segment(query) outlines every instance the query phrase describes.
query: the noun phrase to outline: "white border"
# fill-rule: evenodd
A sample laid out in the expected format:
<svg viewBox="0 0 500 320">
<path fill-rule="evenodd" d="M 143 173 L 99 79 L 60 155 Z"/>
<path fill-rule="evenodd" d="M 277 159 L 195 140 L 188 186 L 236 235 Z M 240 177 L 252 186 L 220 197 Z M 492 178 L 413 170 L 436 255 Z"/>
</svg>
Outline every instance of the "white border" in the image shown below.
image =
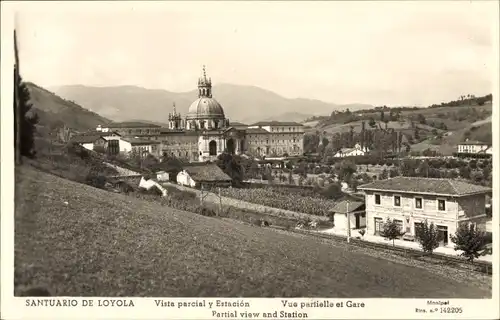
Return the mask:
<svg viewBox="0 0 500 320">
<path fill-rule="evenodd" d="M 214 318 L 210 309 L 196 308 L 185 309 L 156 307 L 153 298 L 131 298 L 135 306 L 131 308 L 91 308 L 81 306 L 83 298 L 75 298 L 79 306 L 72 308 L 33 308 L 25 307 L 25 298 L 13 298 L 13 261 L 14 219 L 13 210 L 14 190 L 11 186 L 14 180 L 13 159 L 13 142 L 12 83 L 12 67 L 14 63 L 13 55 L 12 32 L 14 24 L 13 13 L 15 8 L 23 7 L 64 10 L 70 8 L 82 11 L 92 11 L 96 10 L 116 13 L 120 10 L 141 9 L 155 11 L 165 4 L 160 2 L 151 2 L 147 4 L 138 2 L 94 2 L 90 3 L 64 2 L 27 2 L 23 3 L 13 2 L 1 2 L 2 39 L 1 44 L 1 87 L 2 91 L 1 126 L 1 169 L 1 213 L 2 240 L 1 273 L 1 319 L 26 318 L 40 319 L 101 318 L 139 318 L 162 319 L 168 318 L 199 319 L 207 319 Z M 444 317 L 457 319 L 462 318 L 499 318 L 498 307 L 498 269 L 494 268 L 492 299 L 483 300 L 451 299 L 451 306 L 463 307 L 463 314 L 444 314 L 416 313 L 415 308 L 426 308 L 426 299 L 351 299 L 365 304 L 365 308 L 308 308 L 309 318 L 322 319 L 340 318 L 351 319 L 361 318 L 366 319 L 434 319 Z M 499 65 L 498 4 L 495 0 L 497 6 L 496 10 L 492 10 L 490 19 L 496 22 L 494 38 L 495 61 L 493 95 L 493 124 L 499 124 Z M 498 126 L 493 126 L 494 164 L 493 169 L 494 189 L 493 208 L 499 208 L 499 131 Z M 281 310 L 281 299 L 243 299 L 252 305 L 246 311 L 259 312 Z M 171 10 L 195 9 L 197 3 L 189 2 L 185 3 L 169 2 Z M 493 214 L 493 223 L 496 227 L 494 242 L 494 248 L 500 248 L 498 235 L 499 219 L 498 214 Z M 221 2 L 211 4 L 218 11 L 222 6 L 249 5 L 241 3 Z M 212 302 L 216 299 L 163 299 L 176 301 L 193 300 Z M 347 299 L 327 299 L 334 304 L 346 303 Z M 494 262 L 498 268 L 499 251 L 494 250 Z M 312 299 L 287 299 L 299 302 L 308 302 Z M 98 298 L 89 298 L 97 304 Z M 301 5 L 298 1 L 292 5 Z"/>
</svg>

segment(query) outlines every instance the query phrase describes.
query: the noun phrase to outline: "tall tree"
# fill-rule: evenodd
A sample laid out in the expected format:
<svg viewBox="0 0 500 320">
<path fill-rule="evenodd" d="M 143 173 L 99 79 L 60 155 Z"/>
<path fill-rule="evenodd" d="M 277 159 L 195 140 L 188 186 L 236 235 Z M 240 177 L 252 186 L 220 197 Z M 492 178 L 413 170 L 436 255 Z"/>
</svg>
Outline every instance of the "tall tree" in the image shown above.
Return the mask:
<svg viewBox="0 0 500 320">
<path fill-rule="evenodd" d="M 242 185 L 241 184 L 244 179 L 244 171 L 243 167 L 241 163 L 241 156 L 235 155 L 228 153 L 222 153 L 218 158 L 216 162 L 219 167 L 228 175 L 231 177 L 234 186 Z"/>
<path fill-rule="evenodd" d="M 353 147 L 354 143 L 354 126 L 351 125 L 350 127 L 349 134 L 349 147 Z"/>
<path fill-rule="evenodd" d="M 19 148 L 20 155 L 30 158 L 34 158 L 36 154 L 35 148 L 34 137 L 36 130 L 36 125 L 38 122 L 38 115 L 32 111 L 32 105 L 30 102 L 30 92 L 26 85 L 22 80 L 21 76 L 17 75 L 15 78 L 16 82 L 14 84 L 17 95 L 17 98 L 14 103 L 14 108 L 16 111 L 15 116 L 16 118 L 14 128 L 16 135 L 19 139 L 17 148 Z M 14 74 L 18 74 L 16 70 Z M 17 108 L 16 102 L 19 104 Z"/>
<path fill-rule="evenodd" d="M 421 246 L 423 251 L 426 253 L 432 254 L 435 249 L 439 246 L 440 237 L 436 226 L 432 223 L 429 224 L 426 219 L 419 228 L 416 228 L 416 235 L 417 239 Z"/>
</svg>

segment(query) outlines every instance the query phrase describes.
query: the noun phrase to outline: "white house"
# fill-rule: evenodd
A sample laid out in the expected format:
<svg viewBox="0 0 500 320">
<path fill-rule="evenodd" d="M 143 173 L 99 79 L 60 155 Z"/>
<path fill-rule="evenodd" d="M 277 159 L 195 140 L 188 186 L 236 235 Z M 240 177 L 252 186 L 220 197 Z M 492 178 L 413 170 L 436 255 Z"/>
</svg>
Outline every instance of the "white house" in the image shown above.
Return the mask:
<svg viewBox="0 0 500 320">
<path fill-rule="evenodd" d="M 70 141 L 71 143 L 75 143 L 80 145 L 86 149 L 91 150 L 97 150 L 98 147 L 102 147 L 105 151 L 107 147 L 107 140 L 100 136 L 101 135 L 79 134 L 81 135 L 76 135 L 71 137 Z"/>
<path fill-rule="evenodd" d="M 369 152 L 369 148 L 365 146 L 363 147 L 361 147 L 361 144 L 357 143 L 356 143 L 354 147 L 356 149 L 362 150 L 363 152 L 367 153 Z"/>
<path fill-rule="evenodd" d="M 485 153 L 492 154 L 492 150 L 491 145 L 488 144 L 483 142 L 477 141 L 473 141 L 469 140 L 458 144 L 457 150 L 459 154 L 460 153 L 475 154 Z"/>
<path fill-rule="evenodd" d="M 167 195 L 167 190 L 157 182 L 152 179 L 146 179 L 143 177 L 141 177 L 141 179 L 139 183 L 139 188 L 143 188 L 144 189 L 149 190 L 152 188 L 156 188 L 161 191 L 163 197 Z"/>
<path fill-rule="evenodd" d="M 182 171 L 178 173 L 176 178 L 177 184 L 194 188 L 196 186 L 196 182 L 193 180 L 188 172 L 184 170 L 182 170 Z"/>
<path fill-rule="evenodd" d="M 344 157 L 365 156 L 366 152 L 360 149 L 354 148 L 343 148 L 337 152 L 334 156 L 339 158 Z"/>
<path fill-rule="evenodd" d="M 169 173 L 168 173 L 164 171 L 160 171 L 156 172 L 156 174 L 157 180 L 161 182 L 162 181 L 169 181 Z"/>
<path fill-rule="evenodd" d="M 156 153 L 158 146 L 160 143 L 159 141 L 145 140 L 133 137 L 126 137 L 119 140 L 119 149 L 120 153 L 125 153 L 136 152 L 140 154 L 151 153 Z"/>
<path fill-rule="evenodd" d="M 396 177 L 385 180 L 379 180 L 358 187 L 358 190 L 363 191 L 365 195 L 367 226 L 367 234 L 374 235 L 379 235 L 387 218 L 394 220 L 399 223 L 407 239 L 415 239 L 416 231 L 426 219 L 435 224 L 441 236 L 441 245 L 446 246 L 451 242 L 450 235 L 455 233 L 460 223 L 480 223 L 486 216 L 485 204 L 487 195 L 493 191 L 489 188 L 468 183 L 461 180 L 412 177 Z"/>
<path fill-rule="evenodd" d="M 344 230 L 347 232 L 348 229 L 354 230 L 361 229 L 366 227 L 366 220 L 365 203 L 362 201 L 354 199 L 343 199 L 335 204 L 334 208 L 330 209 L 330 216 L 336 230 Z"/>
</svg>

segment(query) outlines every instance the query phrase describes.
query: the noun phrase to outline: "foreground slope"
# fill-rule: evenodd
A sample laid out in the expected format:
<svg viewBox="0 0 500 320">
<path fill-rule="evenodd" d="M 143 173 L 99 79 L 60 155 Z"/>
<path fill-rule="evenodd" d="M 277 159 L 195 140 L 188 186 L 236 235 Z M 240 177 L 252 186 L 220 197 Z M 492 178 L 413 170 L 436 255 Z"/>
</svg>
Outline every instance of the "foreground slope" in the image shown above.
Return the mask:
<svg viewBox="0 0 500 320">
<path fill-rule="evenodd" d="M 79 296 L 221 296 L 231 297 L 248 296 L 383 297 L 464 297 L 479 298 L 492 295 L 488 289 L 479 288 L 470 283 L 459 283 L 421 268 L 416 268 L 366 255 L 313 238 L 256 227 L 237 222 L 215 219 L 177 210 L 118 194 L 109 193 L 41 172 L 29 167 L 19 167 L 17 171 L 17 206 L 15 216 L 15 285 L 17 292 L 27 286 L 44 285 L 56 295 Z"/>
</svg>

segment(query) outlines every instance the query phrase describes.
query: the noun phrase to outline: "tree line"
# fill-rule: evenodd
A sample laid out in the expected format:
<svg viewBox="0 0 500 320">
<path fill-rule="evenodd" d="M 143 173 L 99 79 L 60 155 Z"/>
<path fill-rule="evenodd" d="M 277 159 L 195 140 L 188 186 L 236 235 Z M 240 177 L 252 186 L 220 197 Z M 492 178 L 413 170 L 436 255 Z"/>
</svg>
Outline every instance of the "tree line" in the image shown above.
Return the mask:
<svg viewBox="0 0 500 320">
<path fill-rule="evenodd" d="M 454 245 L 454 250 L 461 251 L 460 256 L 465 257 L 467 261 L 472 261 L 482 255 L 487 253 L 486 249 L 487 245 L 492 243 L 491 235 L 489 235 L 485 232 L 478 229 L 476 225 L 467 223 L 461 223 L 455 233 L 450 237 Z M 416 239 L 419 243 L 423 251 L 428 254 L 432 254 L 435 249 L 439 247 L 439 243 L 443 240 L 436 225 L 426 219 L 420 226 L 415 228 L 415 233 Z M 383 237 L 393 242 L 393 247 L 395 240 L 400 238 L 406 234 L 402 229 L 400 223 L 393 219 L 388 218 L 383 225 L 380 234 Z"/>
</svg>

